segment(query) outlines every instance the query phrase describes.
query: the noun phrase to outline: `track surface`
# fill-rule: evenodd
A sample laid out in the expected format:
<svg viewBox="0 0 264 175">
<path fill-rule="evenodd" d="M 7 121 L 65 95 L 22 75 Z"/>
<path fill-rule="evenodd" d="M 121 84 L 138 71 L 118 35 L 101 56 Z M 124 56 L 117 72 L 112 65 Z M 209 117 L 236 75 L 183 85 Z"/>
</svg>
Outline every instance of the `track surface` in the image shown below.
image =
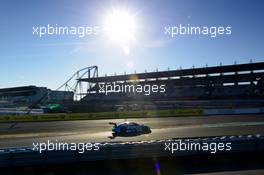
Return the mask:
<svg viewBox="0 0 264 175">
<path fill-rule="evenodd" d="M 166 139 L 186 137 L 196 137 L 211 136 L 232 135 L 255 134 L 264 134 L 264 115 L 228 115 L 226 116 L 211 116 L 199 117 L 155 118 L 129 119 L 129 120 L 150 126 L 152 130 L 151 134 L 132 137 L 117 137 L 113 139 L 109 138 L 111 135 L 111 125 L 107 124 L 110 122 L 122 122 L 125 120 L 93 120 L 71 121 L 36 122 L 10 123 L 0 123 L 0 148 L 6 147 L 25 146 L 31 146 L 33 142 L 47 142 L 47 140 L 55 142 L 75 142 L 79 143 L 88 142 L 133 141 L 159 139 Z"/>
</svg>

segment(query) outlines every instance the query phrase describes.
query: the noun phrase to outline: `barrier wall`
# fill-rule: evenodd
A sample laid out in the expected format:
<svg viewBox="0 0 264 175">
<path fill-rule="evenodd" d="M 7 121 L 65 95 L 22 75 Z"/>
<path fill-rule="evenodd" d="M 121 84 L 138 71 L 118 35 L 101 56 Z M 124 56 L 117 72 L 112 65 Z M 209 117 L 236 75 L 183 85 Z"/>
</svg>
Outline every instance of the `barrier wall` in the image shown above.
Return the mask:
<svg viewBox="0 0 264 175">
<path fill-rule="evenodd" d="M 83 120 L 104 119 L 108 119 L 129 118 L 140 118 L 151 117 L 155 117 L 186 116 L 195 116 L 204 114 L 202 109 L 172 109 L 170 110 L 149 110 L 139 111 L 117 112 L 109 112 L 87 113 L 63 113 L 53 114 L 31 115 L 6 115 L 0 116 L 0 122 L 4 122 L 23 121 L 44 121 L 63 120 Z"/>
<path fill-rule="evenodd" d="M 0 122 L 17 122 L 22 121 L 20 122 L 27 121 L 45 121 L 68 120 L 85 120 L 108 119 L 117 119 L 140 118 L 163 117 L 174 117 L 195 116 L 199 116 L 222 115 L 229 115 L 252 114 L 264 114 L 264 108 L 244 108 L 242 109 L 181 109 L 159 110 L 146 110 L 138 111 L 116 112 L 109 112 L 87 113 L 66 113 L 42 114 L 20 115 L 0 115 Z"/>
<path fill-rule="evenodd" d="M 8 115 L 12 114 L 14 115 L 29 114 L 42 114 L 44 113 L 43 109 L 33 109 L 17 108 L 0 108 L 0 114 L 2 115 L 6 114 L 4 115 Z"/>
</svg>

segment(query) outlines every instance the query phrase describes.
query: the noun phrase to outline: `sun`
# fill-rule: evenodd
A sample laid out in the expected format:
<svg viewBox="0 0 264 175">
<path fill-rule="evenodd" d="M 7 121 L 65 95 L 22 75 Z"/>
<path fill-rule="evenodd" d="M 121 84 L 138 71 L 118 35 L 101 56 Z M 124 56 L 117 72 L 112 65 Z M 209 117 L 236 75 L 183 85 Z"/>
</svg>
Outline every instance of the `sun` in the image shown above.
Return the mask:
<svg viewBox="0 0 264 175">
<path fill-rule="evenodd" d="M 136 25 L 135 19 L 135 15 L 130 14 L 128 10 L 115 9 L 110 12 L 110 13 L 106 15 L 104 22 L 104 30 L 106 35 L 110 40 L 119 45 L 124 51 L 127 55 L 130 51 L 129 50 L 130 43 L 131 44 L 135 41 Z"/>
</svg>

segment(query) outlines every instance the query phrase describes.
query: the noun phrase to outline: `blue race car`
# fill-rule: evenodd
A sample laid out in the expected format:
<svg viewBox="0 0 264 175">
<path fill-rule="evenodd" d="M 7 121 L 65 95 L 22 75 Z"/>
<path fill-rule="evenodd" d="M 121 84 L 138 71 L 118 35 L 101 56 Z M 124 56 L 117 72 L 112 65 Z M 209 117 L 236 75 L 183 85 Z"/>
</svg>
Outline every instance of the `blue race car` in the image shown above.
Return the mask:
<svg viewBox="0 0 264 175">
<path fill-rule="evenodd" d="M 112 129 L 113 135 L 114 136 L 134 136 L 138 135 L 151 133 L 151 131 L 150 127 L 133 122 L 127 122 L 129 121 L 122 123 L 119 124 L 111 122 L 108 124 L 110 124 L 114 125 Z"/>
</svg>

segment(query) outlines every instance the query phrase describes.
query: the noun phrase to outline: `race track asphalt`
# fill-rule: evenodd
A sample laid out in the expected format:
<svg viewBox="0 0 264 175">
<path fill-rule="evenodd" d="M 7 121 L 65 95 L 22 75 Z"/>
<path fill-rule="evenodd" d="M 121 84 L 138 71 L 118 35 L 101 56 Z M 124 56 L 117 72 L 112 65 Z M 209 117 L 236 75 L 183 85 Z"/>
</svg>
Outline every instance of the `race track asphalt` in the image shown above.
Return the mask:
<svg viewBox="0 0 264 175">
<path fill-rule="evenodd" d="M 133 137 L 119 137 L 111 138 L 112 135 L 110 122 L 124 122 L 124 119 L 104 120 L 90 120 L 68 121 L 37 122 L 6 123 L 0 123 L 0 148 L 22 146 L 31 146 L 33 142 L 47 142 L 47 140 L 55 142 L 74 142 L 78 143 L 95 142 L 122 142 L 131 141 L 152 140 L 165 139 L 189 137 L 223 136 L 224 135 L 247 135 L 264 134 L 264 115 L 226 115 L 224 116 L 210 116 L 180 117 L 156 118 L 128 119 L 131 121 L 150 126 L 152 133 Z"/>
</svg>

